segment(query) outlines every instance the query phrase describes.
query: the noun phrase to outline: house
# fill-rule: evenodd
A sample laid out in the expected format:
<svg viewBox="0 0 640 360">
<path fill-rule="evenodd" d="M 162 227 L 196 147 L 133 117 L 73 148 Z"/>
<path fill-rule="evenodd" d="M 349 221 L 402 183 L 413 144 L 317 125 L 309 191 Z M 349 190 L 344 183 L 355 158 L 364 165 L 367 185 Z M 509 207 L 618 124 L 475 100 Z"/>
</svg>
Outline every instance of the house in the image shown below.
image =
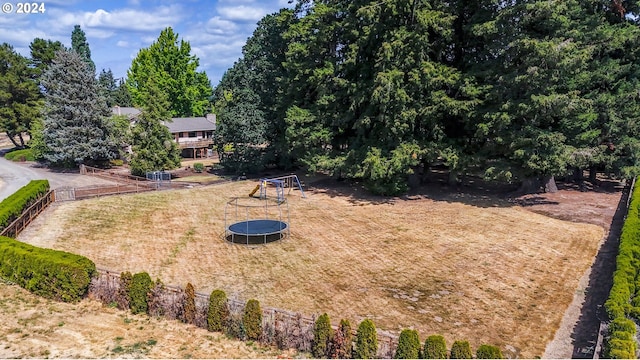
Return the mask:
<svg viewBox="0 0 640 360">
<path fill-rule="evenodd" d="M 216 118 L 215 114 L 208 114 L 203 117 L 173 118 L 171 122 L 164 124 L 166 125 L 181 149 L 184 157 L 207 157 L 209 153 L 208 150 L 213 144 L 213 134 L 216 129 Z"/>
<path fill-rule="evenodd" d="M 183 157 L 201 158 L 210 156 L 210 149 L 213 144 L 213 134 L 216 129 L 216 114 L 208 114 L 203 117 L 190 117 L 172 118 L 172 121 L 164 124 L 172 134 L 174 140 L 178 145 L 182 152 Z M 135 108 L 114 106 L 112 109 L 113 114 L 127 116 L 132 125 L 134 124 L 141 111 Z"/>
</svg>

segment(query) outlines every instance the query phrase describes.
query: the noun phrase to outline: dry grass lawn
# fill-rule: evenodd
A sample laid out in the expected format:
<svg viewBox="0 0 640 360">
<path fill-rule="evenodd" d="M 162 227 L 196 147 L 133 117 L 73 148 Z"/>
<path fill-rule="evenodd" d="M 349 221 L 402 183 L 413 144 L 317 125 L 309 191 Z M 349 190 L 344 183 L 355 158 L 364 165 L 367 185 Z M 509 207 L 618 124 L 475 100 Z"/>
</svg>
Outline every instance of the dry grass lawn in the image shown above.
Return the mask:
<svg viewBox="0 0 640 360">
<path fill-rule="evenodd" d="M 379 328 L 395 332 L 407 327 L 418 329 L 422 339 L 435 332 L 444 335 L 449 345 L 456 339 L 468 339 L 474 349 L 482 343 L 498 344 L 507 355 L 528 358 L 542 355 L 546 345 L 553 337 L 565 310 L 572 299 L 580 277 L 591 264 L 603 236 L 602 227 L 556 220 L 515 206 L 504 205 L 481 207 L 458 202 L 434 201 L 426 198 L 378 202 L 337 195 L 326 191 L 308 191 L 306 200 L 293 191 L 289 199 L 292 235 L 287 240 L 251 248 L 223 241 L 224 207 L 230 196 L 246 196 L 256 183 L 246 181 L 200 188 L 103 198 L 60 204 L 50 209 L 19 239 L 36 245 L 69 251 L 88 256 L 98 267 L 117 271 L 146 272 L 168 284 L 183 286 L 190 281 L 198 291 L 206 293 L 218 288 L 242 299 L 257 298 L 264 305 L 312 314 L 329 313 L 334 323 L 345 317 L 355 325 L 365 317 L 372 318 Z"/>
<path fill-rule="evenodd" d="M 28 292 L 15 285 L 0 283 L 0 305 L 2 309 L 0 327 L 0 359 L 11 358 L 274 358 L 282 355 L 281 351 L 228 339 L 220 333 L 213 333 L 174 321 L 161 320 L 137 315 L 111 308 L 106 308 L 96 301 L 85 300 L 76 305 L 55 302 L 43 299 Z M 290 352 L 283 355 L 287 357 L 296 355 Z"/>
</svg>

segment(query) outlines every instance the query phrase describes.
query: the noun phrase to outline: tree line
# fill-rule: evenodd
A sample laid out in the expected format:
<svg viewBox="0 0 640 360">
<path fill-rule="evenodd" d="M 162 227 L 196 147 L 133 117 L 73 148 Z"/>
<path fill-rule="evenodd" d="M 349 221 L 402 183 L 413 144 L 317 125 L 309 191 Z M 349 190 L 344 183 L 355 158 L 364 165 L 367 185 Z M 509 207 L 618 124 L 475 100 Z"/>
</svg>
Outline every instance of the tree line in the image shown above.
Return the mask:
<svg viewBox="0 0 640 360">
<path fill-rule="evenodd" d="M 457 181 L 469 172 L 489 179 L 523 183 L 528 190 L 555 189 L 554 177 L 573 175 L 579 179 L 586 169 L 594 181 L 596 172 L 601 171 L 622 179 L 638 175 L 640 115 L 638 2 L 620 0 L 549 0 L 541 1 L 467 0 L 444 1 L 426 0 L 298 0 L 294 7 L 264 17 L 243 48 L 243 56 L 224 75 L 213 96 L 219 123 L 218 143 L 230 145 L 222 157 L 223 165 L 239 173 L 260 170 L 266 166 L 299 167 L 330 173 L 337 177 L 361 180 L 368 189 L 379 194 L 398 194 L 407 190 L 409 176 L 419 177 L 435 164 L 447 166 L 451 183 Z"/>
<path fill-rule="evenodd" d="M 81 164 L 104 164 L 116 158 L 127 159 L 134 175 L 143 175 L 148 171 L 171 169 L 180 166 L 180 152 L 165 124 L 176 116 L 203 115 L 210 110 L 211 85 L 205 73 L 197 71 L 198 59 L 192 55 L 189 43 L 178 40 L 178 35 L 170 28 L 164 29 L 157 40 L 148 48 L 140 50 L 128 72 L 127 81 L 114 79 L 112 71 L 103 69 L 97 77 L 95 67 L 84 31 L 76 24 L 71 35 L 71 48 L 65 48 L 61 42 L 37 38 L 30 44 L 31 58 L 19 54 L 7 43 L 0 45 L 0 130 L 5 132 L 16 148 L 30 147 L 30 156 L 54 166 L 72 167 Z M 135 106 L 143 111 L 133 126 L 127 116 L 114 116 L 110 109 L 115 106 L 127 107 Z M 24 134 L 30 135 L 29 144 L 25 141 Z M 133 151 L 127 152 L 129 145 Z"/>
</svg>

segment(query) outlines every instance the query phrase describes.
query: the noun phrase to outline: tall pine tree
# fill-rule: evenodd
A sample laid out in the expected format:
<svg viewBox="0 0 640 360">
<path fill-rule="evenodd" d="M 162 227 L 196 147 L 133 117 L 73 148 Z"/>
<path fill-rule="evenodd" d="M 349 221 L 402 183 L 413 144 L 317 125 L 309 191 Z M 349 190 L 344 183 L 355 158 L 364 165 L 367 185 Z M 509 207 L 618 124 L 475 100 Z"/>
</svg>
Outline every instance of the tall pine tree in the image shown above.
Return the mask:
<svg viewBox="0 0 640 360">
<path fill-rule="evenodd" d="M 180 164 L 180 152 L 168 128 L 163 124 L 171 121 L 170 104 L 164 92 L 159 89 L 155 76 L 148 77 L 144 102 L 145 106 L 132 131 L 132 147 L 133 153 L 130 165 L 132 175 L 145 176 L 145 172 L 176 169 Z"/>
<path fill-rule="evenodd" d="M 29 67 L 28 60 L 16 52 L 9 44 L 3 43 L 0 47 L 0 131 L 6 132 L 9 138 L 16 147 L 23 147 L 26 145 L 22 134 L 30 131 L 32 123 L 40 117 L 40 111 L 42 106 L 42 102 L 37 84 L 35 78 L 35 70 Z"/>
<path fill-rule="evenodd" d="M 112 129 L 109 120 L 111 113 L 104 100 L 99 94 L 98 85 L 93 73 L 86 65 L 80 55 L 73 51 L 62 50 L 57 52 L 53 62 L 42 76 L 42 85 L 44 89 L 45 99 L 44 115 L 42 132 L 43 150 L 43 158 L 56 165 L 69 166 L 84 163 L 114 159 L 117 153 L 116 145 L 111 136 Z"/>
<path fill-rule="evenodd" d="M 91 52 L 89 47 L 89 43 L 87 42 L 86 35 L 79 25 L 75 25 L 71 35 L 71 40 L 72 50 L 79 54 L 91 72 L 95 75 L 96 68 L 94 63 L 91 57 Z"/>
</svg>

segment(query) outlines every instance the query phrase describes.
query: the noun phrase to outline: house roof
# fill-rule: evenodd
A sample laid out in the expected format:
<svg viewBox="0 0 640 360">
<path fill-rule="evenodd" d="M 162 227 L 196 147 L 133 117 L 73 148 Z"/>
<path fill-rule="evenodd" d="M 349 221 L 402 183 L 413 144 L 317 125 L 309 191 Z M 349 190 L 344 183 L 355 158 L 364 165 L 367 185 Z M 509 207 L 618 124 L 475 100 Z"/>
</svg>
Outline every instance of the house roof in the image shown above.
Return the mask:
<svg viewBox="0 0 640 360">
<path fill-rule="evenodd" d="M 172 118 L 172 122 L 165 123 L 171 133 L 185 132 L 202 131 L 214 131 L 216 128 L 215 115 L 210 114 L 205 117 L 176 118 Z"/>
</svg>

